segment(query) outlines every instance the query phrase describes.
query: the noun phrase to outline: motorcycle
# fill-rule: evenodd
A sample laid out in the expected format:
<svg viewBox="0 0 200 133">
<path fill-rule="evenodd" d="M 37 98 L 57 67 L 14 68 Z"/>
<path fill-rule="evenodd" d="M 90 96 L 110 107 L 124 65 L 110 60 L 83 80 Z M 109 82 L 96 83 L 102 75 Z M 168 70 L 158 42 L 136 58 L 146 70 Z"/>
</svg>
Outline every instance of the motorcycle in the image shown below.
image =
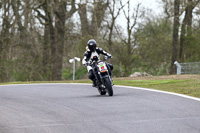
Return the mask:
<svg viewBox="0 0 200 133">
<path fill-rule="evenodd" d="M 113 86 L 112 80 L 110 76 L 111 75 L 111 71 L 108 65 L 107 64 L 106 60 L 110 59 L 106 56 L 105 56 L 103 61 L 98 59 L 98 57 L 96 56 L 94 56 L 91 63 L 89 64 L 91 65 L 93 69 L 92 69 L 95 76 L 96 82 L 97 86 L 95 86 L 98 90 L 101 96 L 102 95 L 106 95 L 107 92 L 109 96 L 113 96 L 113 90 L 112 86 Z"/>
</svg>

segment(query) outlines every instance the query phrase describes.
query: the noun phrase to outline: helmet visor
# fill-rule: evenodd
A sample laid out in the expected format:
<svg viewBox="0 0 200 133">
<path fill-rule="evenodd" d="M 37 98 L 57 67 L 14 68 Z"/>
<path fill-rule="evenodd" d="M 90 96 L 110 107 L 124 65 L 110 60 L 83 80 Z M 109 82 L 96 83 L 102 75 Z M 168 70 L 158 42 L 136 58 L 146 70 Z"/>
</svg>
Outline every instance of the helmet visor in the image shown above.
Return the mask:
<svg viewBox="0 0 200 133">
<path fill-rule="evenodd" d="M 96 50 L 96 45 L 92 43 L 90 43 L 88 47 L 92 53 L 93 52 Z"/>
</svg>

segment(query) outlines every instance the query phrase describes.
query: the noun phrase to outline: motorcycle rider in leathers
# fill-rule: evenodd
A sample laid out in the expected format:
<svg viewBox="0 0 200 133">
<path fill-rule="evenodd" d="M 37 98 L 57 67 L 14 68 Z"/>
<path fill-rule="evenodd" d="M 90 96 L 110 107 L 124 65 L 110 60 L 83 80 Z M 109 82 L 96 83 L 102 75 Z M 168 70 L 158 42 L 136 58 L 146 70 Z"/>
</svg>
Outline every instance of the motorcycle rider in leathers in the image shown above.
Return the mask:
<svg viewBox="0 0 200 133">
<path fill-rule="evenodd" d="M 95 40 L 94 39 L 90 39 L 92 40 L 89 40 L 87 44 L 88 44 L 87 49 L 84 54 L 84 59 L 83 57 L 82 64 L 86 66 L 87 66 L 89 80 L 90 78 L 93 82 L 93 87 L 97 86 L 96 85 L 95 76 L 94 74 L 96 73 L 93 73 L 92 66 L 91 68 L 90 63 L 95 55 L 96 56 L 97 56 L 99 60 L 100 58 L 99 54 L 100 55 L 101 54 L 107 56 L 108 58 L 112 58 L 112 55 L 106 52 L 102 49 L 97 47 L 97 44 Z M 107 62 L 107 67 L 110 75 L 111 77 L 111 72 L 113 69 L 113 65 L 108 63 Z"/>
</svg>

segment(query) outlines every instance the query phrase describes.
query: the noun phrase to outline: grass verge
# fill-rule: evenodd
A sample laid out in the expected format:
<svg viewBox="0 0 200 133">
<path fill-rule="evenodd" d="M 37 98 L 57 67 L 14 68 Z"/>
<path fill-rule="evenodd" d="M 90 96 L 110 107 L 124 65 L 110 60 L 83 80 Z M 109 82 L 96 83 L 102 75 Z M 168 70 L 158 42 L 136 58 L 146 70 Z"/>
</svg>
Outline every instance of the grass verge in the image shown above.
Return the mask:
<svg viewBox="0 0 200 133">
<path fill-rule="evenodd" d="M 136 87 L 150 88 L 160 90 L 171 92 L 173 92 L 183 94 L 200 98 L 200 81 L 195 79 L 189 79 L 181 80 L 177 79 L 173 79 L 171 80 L 118 80 L 114 81 L 115 85 L 133 86 Z"/>
</svg>

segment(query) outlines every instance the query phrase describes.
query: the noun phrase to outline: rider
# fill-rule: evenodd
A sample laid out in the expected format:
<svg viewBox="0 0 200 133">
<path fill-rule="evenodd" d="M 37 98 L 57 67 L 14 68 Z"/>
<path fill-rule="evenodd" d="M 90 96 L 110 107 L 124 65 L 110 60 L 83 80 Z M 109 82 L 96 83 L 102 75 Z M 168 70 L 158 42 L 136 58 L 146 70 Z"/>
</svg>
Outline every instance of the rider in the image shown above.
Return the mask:
<svg viewBox="0 0 200 133">
<path fill-rule="evenodd" d="M 95 56 L 99 57 L 97 58 L 100 59 L 99 55 L 102 54 L 108 56 L 108 58 L 112 58 L 112 55 L 104 51 L 103 49 L 96 47 L 97 45 L 96 41 L 94 39 L 90 39 L 92 40 L 89 40 L 87 44 L 88 46 L 86 48 L 86 52 L 84 53 L 84 57 L 82 61 L 82 64 L 86 66 L 87 66 L 89 80 L 90 78 L 93 82 L 93 87 L 97 86 L 96 85 L 95 78 L 94 72 L 93 74 L 92 68 L 89 63 L 93 58 Z M 112 71 L 113 67 L 113 65 L 108 63 L 107 62 L 108 66 L 107 66 L 109 71 L 109 68 L 110 70 L 109 72 L 110 74 L 111 77 L 111 73 L 110 71 Z"/>
</svg>

